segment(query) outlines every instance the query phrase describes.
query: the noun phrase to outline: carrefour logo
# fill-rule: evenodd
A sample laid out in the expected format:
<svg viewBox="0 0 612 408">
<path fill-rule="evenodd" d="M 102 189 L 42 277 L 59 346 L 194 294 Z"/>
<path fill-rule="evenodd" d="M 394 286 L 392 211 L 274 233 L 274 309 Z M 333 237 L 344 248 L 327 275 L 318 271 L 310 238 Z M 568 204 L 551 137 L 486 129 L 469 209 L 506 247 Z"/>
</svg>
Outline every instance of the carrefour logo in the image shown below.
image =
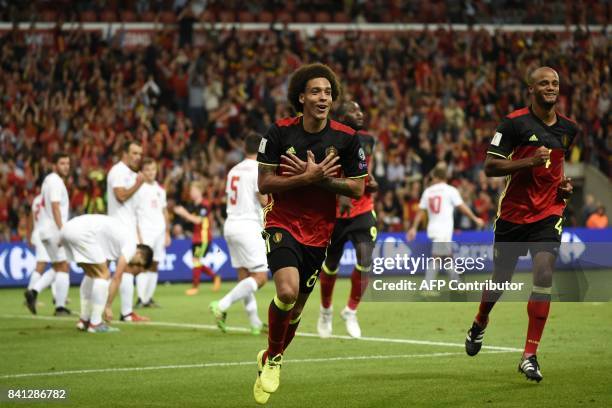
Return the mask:
<svg viewBox="0 0 612 408">
<path fill-rule="evenodd" d="M 34 254 L 25 247 L 17 246 L 12 247 L 6 248 L 0 252 L 0 275 L 7 280 L 23 280 L 29 278 L 30 273 L 35 269 L 36 261 Z"/>
</svg>

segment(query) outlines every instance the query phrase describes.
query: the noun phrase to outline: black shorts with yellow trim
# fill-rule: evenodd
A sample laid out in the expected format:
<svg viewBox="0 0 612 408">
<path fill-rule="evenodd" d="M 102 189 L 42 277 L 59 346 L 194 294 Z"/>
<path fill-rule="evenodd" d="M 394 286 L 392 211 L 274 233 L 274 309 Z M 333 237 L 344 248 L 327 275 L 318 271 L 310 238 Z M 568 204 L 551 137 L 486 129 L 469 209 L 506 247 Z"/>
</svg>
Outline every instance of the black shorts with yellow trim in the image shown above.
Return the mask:
<svg viewBox="0 0 612 408">
<path fill-rule="evenodd" d="M 342 254 L 345 243 L 349 240 L 355 248 L 358 243 L 372 243 L 376 241 L 377 233 L 375 211 L 369 211 L 350 218 L 337 218 L 332 235 L 330 243 L 327 250 L 327 256 L 333 259 L 339 258 Z"/>
<path fill-rule="evenodd" d="M 495 254 L 502 250 L 505 252 L 510 251 L 515 255 L 520 256 L 525 256 L 529 251 L 533 257 L 536 252 L 550 252 L 557 256 L 561 240 L 563 217 L 556 215 L 552 215 L 536 222 L 525 224 L 517 224 L 498 218 L 495 223 Z"/>
<path fill-rule="evenodd" d="M 299 289 L 300 293 L 310 294 L 313 290 L 319 275 L 325 256 L 325 247 L 317 247 L 305 245 L 299 242 L 287 231 L 281 228 L 271 227 L 262 231 L 262 235 L 266 242 L 267 260 L 272 276 L 278 270 L 285 267 L 295 267 L 299 273 Z"/>
<path fill-rule="evenodd" d="M 200 258 L 204 257 L 209 251 L 210 246 L 209 242 L 205 242 L 197 243 L 193 242 L 192 245 L 192 251 L 193 263 L 195 267 L 200 266 Z"/>
</svg>

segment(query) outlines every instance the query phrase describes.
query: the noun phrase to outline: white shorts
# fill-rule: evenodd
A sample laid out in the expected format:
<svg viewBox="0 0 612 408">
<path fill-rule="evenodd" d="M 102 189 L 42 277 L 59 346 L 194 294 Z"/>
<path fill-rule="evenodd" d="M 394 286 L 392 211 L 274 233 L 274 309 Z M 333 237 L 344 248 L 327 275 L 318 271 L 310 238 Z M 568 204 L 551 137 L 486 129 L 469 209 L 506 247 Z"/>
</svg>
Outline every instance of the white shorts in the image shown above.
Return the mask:
<svg viewBox="0 0 612 408">
<path fill-rule="evenodd" d="M 63 227 L 61 235 L 63 246 L 66 250 L 66 253 L 69 260 L 77 263 L 94 264 L 106 264 L 107 260 L 104 251 L 99 242 L 99 239 L 94 232 L 81 229 L 79 223 L 74 224 L 67 224 Z"/>
<path fill-rule="evenodd" d="M 163 260 L 166 254 L 165 243 L 165 231 L 149 231 L 145 229 L 141 229 L 141 233 L 142 243 L 150 247 L 153 251 L 153 259 L 155 262 L 159 262 Z"/>
<path fill-rule="evenodd" d="M 61 245 L 60 236 L 60 232 L 56 230 L 52 230 L 45 233 L 41 231 L 40 234 L 41 241 L 49 259 L 49 262 L 54 263 L 67 261 L 66 253 L 63 245 Z"/>
<path fill-rule="evenodd" d="M 224 236 L 229 249 L 231 260 L 231 264 L 233 268 L 245 268 L 250 272 L 267 272 L 268 270 L 265 243 L 261 235 L 262 228 L 260 224 L 254 221 L 232 220 L 225 222 L 224 229 Z"/>
<path fill-rule="evenodd" d="M 32 234 L 31 241 L 34 246 L 35 250 L 35 256 L 36 262 L 42 262 L 46 263 L 50 262 L 50 258 L 41 240 L 37 231 Z"/>
<path fill-rule="evenodd" d="M 452 255 L 452 236 L 438 236 L 434 237 L 430 237 L 432 243 L 431 256 L 447 256 Z"/>
</svg>

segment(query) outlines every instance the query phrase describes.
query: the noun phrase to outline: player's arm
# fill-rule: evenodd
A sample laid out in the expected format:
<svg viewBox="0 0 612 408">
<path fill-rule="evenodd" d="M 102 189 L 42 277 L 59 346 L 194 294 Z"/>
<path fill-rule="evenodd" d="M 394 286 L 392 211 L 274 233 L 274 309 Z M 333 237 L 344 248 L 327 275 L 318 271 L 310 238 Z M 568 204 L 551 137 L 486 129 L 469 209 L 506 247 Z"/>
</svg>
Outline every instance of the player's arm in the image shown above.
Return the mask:
<svg viewBox="0 0 612 408">
<path fill-rule="evenodd" d="M 550 149 L 540 145 L 533 156 L 517 160 L 512 160 L 505 158 L 490 152 L 487 154 L 484 165 L 485 174 L 489 177 L 497 177 L 509 175 L 521 170 L 528 169 L 545 165 L 550 158 Z"/>
<path fill-rule="evenodd" d="M 112 304 L 116 295 L 122 279 L 122 276 L 127 267 L 128 263 L 123 255 L 121 255 L 118 260 L 116 265 L 116 269 L 109 286 L 109 292 L 105 309 L 104 316 L 105 320 L 109 321 L 112 320 L 113 315 L 112 312 Z"/>
<path fill-rule="evenodd" d="M 352 198 L 359 199 L 363 195 L 365 186 L 365 179 L 367 176 L 356 178 L 343 178 L 327 177 L 317 183 L 317 185 L 331 192 Z"/>
<path fill-rule="evenodd" d="M 268 202 L 268 196 L 257 192 L 256 195 L 258 201 L 262 207 L 263 207 L 267 206 Z"/>
<path fill-rule="evenodd" d="M 27 232 L 27 237 L 28 245 L 32 247 L 32 236 L 34 221 L 34 209 L 32 208 L 28 217 L 27 218 L 27 226 L 26 224 Z"/>
<path fill-rule="evenodd" d="M 476 224 L 478 228 L 482 228 L 484 225 L 484 220 L 479 217 L 476 216 L 473 212 L 465 203 L 461 203 L 456 207 L 460 212 L 466 216 Z"/>
<path fill-rule="evenodd" d="M 113 192 L 117 200 L 121 203 L 123 203 L 131 198 L 138 190 L 144 182 L 144 179 L 141 173 L 138 173 L 138 175 L 134 184 L 134 185 L 128 188 L 126 187 L 114 187 Z"/>
<path fill-rule="evenodd" d="M 57 228 L 60 229 L 62 228 L 62 223 L 60 206 L 60 202 L 55 202 L 55 201 L 51 203 L 51 207 L 54 221 L 55 221 Z"/>
<path fill-rule="evenodd" d="M 164 243 L 167 248 L 170 245 L 171 241 L 171 227 L 170 216 L 167 207 L 164 207 L 163 210 L 165 222 L 165 241 Z"/>
<path fill-rule="evenodd" d="M 413 222 L 412 225 L 408 231 L 407 236 L 407 241 L 413 241 L 415 238 L 417 233 L 417 229 L 421 222 L 424 218 L 426 215 L 426 211 L 423 209 L 419 209 L 419 210 L 416 214 Z"/>
<path fill-rule="evenodd" d="M 196 224 L 201 224 L 202 222 L 202 217 L 199 216 L 191 213 L 187 211 L 184 207 L 179 205 L 174 207 L 174 213 L 184 219 L 191 223 Z"/>
</svg>

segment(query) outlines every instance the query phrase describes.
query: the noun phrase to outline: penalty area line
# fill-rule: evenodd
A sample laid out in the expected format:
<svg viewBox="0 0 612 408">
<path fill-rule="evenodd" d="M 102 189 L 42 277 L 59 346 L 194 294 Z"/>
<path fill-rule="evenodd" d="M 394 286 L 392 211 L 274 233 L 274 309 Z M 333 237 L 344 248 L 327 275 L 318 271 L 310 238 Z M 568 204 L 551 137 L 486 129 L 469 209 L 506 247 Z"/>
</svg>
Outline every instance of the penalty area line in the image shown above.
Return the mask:
<svg viewBox="0 0 612 408">
<path fill-rule="evenodd" d="M 456 343 L 435 341 L 395 338 L 373 337 L 364 336 L 358 339 L 353 338 L 347 335 L 333 335 L 329 338 L 356 341 L 360 341 L 390 343 L 419 345 L 461 348 L 465 347 L 464 343 Z M 129 325 L 133 327 L 142 326 L 174 327 L 181 328 L 188 328 L 218 331 L 218 327 L 213 325 L 190 323 L 158 322 L 159 321 L 143 322 L 138 323 L 117 321 L 112 324 Z M 76 321 L 76 318 L 66 317 L 38 316 L 28 315 L 0 315 L 0 318 L 15 319 L 57 320 L 65 320 Z M 522 352 L 523 349 L 499 346 L 483 345 L 481 349 L 486 350 L 510 352 Z M 228 326 L 228 332 L 239 332 L 243 333 L 250 332 L 248 328 Z M 319 334 L 304 332 L 297 332 L 295 336 L 319 338 Z"/>
<path fill-rule="evenodd" d="M 108 368 L 92 369 L 68 370 L 49 372 L 27 373 L 0 375 L 0 379 L 13 379 L 33 377 L 49 377 L 84 374 L 114 373 L 121 372 L 138 372 L 162 370 L 179 369 L 211 368 L 220 367 L 251 366 L 256 366 L 256 361 L 244 361 L 240 362 L 223 362 L 176 365 L 166 365 L 139 367 L 130 367 Z M 324 363 L 328 362 L 349 361 L 378 360 L 401 359 L 432 358 L 441 357 L 462 356 L 466 353 L 454 352 L 442 352 L 438 353 L 410 354 L 386 355 L 344 356 L 321 358 L 299 359 L 284 360 L 283 364 Z M 490 354 L 505 353 L 508 351 L 485 351 L 480 354 Z"/>
</svg>

